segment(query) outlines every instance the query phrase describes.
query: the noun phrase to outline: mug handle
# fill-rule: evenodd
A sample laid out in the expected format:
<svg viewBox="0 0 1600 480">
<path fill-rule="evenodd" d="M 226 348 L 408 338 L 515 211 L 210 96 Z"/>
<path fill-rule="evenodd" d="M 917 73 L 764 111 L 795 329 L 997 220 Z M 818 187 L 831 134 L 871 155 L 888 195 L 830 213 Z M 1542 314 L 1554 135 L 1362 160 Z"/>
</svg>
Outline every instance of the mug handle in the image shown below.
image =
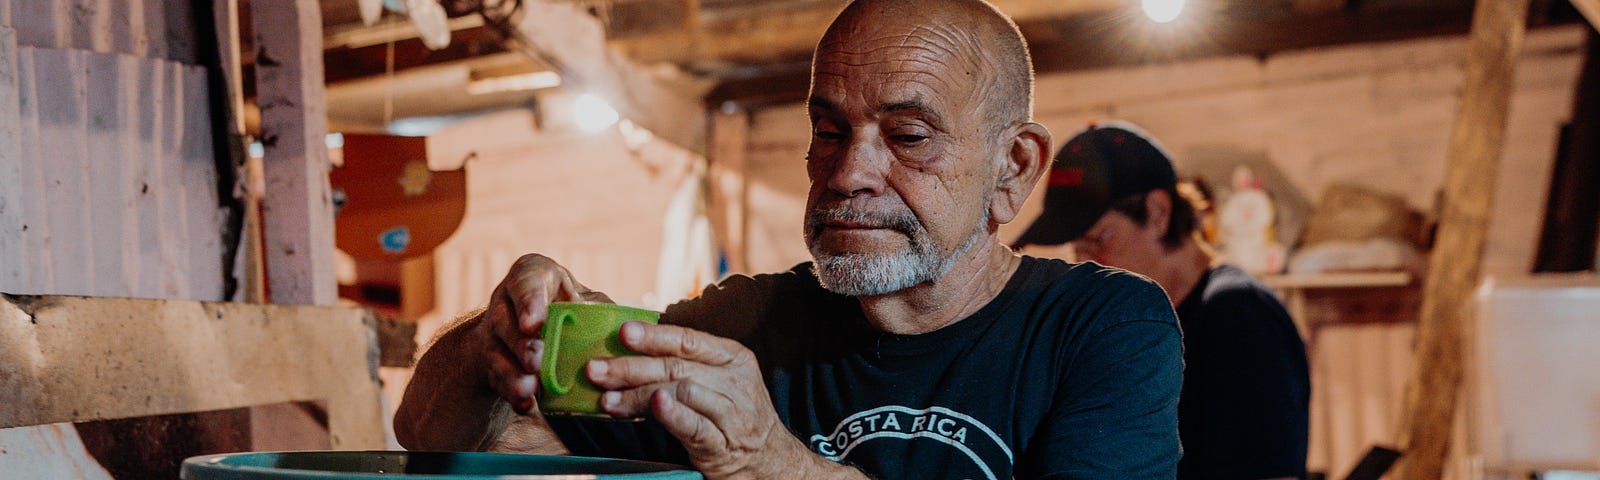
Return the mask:
<svg viewBox="0 0 1600 480">
<path fill-rule="evenodd" d="M 557 377 L 556 373 L 562 325 L 573 321 L 574 315 L 569 311 L 562 311 L 558 313 L 559 318 L 549 318 L 543 333 L 545 345 L 540 374 L 540 380 L 545 389 L 551 393 L 558 395 L 565 395 L 571 390 L 572 384 L 562 385 Z"/>
</svg>

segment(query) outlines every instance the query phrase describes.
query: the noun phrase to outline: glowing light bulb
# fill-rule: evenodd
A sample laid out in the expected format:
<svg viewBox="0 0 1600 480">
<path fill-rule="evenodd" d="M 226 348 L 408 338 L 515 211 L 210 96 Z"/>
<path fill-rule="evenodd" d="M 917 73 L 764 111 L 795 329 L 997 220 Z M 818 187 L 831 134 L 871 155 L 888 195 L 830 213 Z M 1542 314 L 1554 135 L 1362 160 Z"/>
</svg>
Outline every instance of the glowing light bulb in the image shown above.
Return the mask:
<svg viewBox="0 0 1600 480">
<path fill-rule="evenodd" d="M 582 94 L 575 98 L 573 105 L 573 111 L 577 125 L 584 131 L 593 133 L 607 129 L 619 120 L 619 114 L 604 99 L 592 94 Z"/>
<path fill-rule="evenodd" d="M 1175 20 L 1182 11 L 1186 2 L 1185 0 L 1142 0 L 1142 8 L 1148 18 L 1158 23 L 1167 23 Z"/>
</svg>

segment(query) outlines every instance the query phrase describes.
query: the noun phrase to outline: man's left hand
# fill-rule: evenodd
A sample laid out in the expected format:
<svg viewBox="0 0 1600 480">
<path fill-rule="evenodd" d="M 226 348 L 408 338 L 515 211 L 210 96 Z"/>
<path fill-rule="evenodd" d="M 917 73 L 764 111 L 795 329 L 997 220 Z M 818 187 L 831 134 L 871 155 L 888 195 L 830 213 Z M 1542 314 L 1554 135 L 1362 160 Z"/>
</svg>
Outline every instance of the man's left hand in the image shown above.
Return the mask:
<svg viewBox="0 0 1600 480">
<path fill-rule="evenodd" d="M 618 332 L 623 345 L 643 355 L 591 360 L 586 368 L 590 381 L 607 391 L 601 398 L 602 407 L 614 417 L 652 416 L 684 444 L 694 466 L 709 478 L 802 478 L 811 467 L 825 471 L 843 467 L 811 453 L 778 419 L 753 353 L 737 341 L 678 326 L 628 322 Z"/>
</svg>

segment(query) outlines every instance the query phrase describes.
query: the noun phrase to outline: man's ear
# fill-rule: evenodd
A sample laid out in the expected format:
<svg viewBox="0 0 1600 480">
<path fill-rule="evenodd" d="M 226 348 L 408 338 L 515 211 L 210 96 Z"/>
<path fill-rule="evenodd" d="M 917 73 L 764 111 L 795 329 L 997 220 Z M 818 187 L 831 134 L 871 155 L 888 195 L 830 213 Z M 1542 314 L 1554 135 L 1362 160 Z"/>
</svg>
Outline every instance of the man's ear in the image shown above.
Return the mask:
<svg viewBox="0 0 1600 480">
<path fill-rule="evenodd" d="M 1047 128 L 1035 122 L 1024 122 L 1006 130 L 1006 146 L 1000 153 L 1000 164 L 990 209 L 991 219 L 997 224 L 1003 224 L 1014 220 L 1031 192 L 1036 187 L 1041 176 L 1049 169 L 1052 136 Z"/>
<path fill-rule="evenodd" d="M 1146 193 L 1144 201 L 1147 217 L 1144 223 L 1145 228 L 1158 232 L 1164 236 L 1170 226 L 1171 214 L 1174 200 L 1169 192 L 1160 189 L 1156 189 Z"/>
</svg>

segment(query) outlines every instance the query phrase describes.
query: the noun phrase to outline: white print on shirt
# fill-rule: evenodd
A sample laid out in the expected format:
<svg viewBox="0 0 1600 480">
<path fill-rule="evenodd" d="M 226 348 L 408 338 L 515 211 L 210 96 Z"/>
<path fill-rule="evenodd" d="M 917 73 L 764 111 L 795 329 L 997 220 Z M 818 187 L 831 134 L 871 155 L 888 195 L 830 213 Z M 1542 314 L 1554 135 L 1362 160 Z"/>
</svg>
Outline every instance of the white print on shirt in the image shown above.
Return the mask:
<svg viewBox="0 0 1600 480">
<path fill-rule="evenodd" d="M 882 438 L 907 440 L 917 438 L 928 438 L 950 445 L 967 456 L 992 480 L 997 480 L 993 471 L 973 449 L 973 442 L 993 442 L 1005 455 L 1008 462 L 1014 462 L 1011 450 L 996 433 L 972 417 L 946 408 L 937 406 L 919 410 L 901 406 L 881 406 L 851 415 L 840 421 L 830 435 L 814 435 L 809 439 L 812 449 L 832 461 L 840 461 L 856 447 L 867 441 Z"/>
</svg>

